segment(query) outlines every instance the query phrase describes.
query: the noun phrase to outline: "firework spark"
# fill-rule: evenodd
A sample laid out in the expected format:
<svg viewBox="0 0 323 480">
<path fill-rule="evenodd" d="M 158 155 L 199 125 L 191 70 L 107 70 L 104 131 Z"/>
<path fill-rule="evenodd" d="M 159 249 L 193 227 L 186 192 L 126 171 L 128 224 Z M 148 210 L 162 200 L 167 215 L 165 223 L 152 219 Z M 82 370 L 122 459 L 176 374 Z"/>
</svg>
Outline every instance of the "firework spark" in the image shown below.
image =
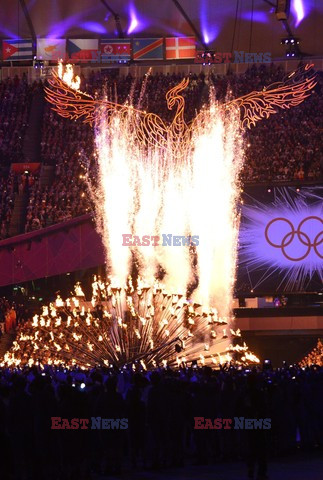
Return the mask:
<svg viewBox="0 0 323 480">
<path fill-rule="evenodd" d="M 204 110 L 204 114 L 196 124 L 190 147 L 176 139 L 169 137 L 167 148 L 146 146 L 138 142 L 136 134 L 136 114 L 129 111 L 127 115 L 115 112 L 114 118 L 109 120 L 109 130 L 104 117 L 96 128 L 96 140 L 99 174 L 99 187 L 95 196 L 96 216 L 106 249 L 107 262 L 111 267 L 112 282 L 123 287 L 131 270 L 131 258 L 135 258 L 139 273 L 145 282 L 153 284 L 160 265 L 165 273 L 163 282 L 167 290 L 185 295 L 196 275 L 198 279 L 198 287 L 192 298 L 208 307 L 214 306 L 222 317 L 229 317 L 231 313 L 232 289 L 234 283 L 239 219 L 235 209 L 239 190 L 238 177 L 242 164 L 242 149 L 238 118 L 232 115 L 230 119 L 224 119 L 214 101 L 209 108 Z M 141 246 L 129 247 L 122 246 L 122 235 L 128 233 L 140 236 L 169 234 L 183 236 L 198 235 L 200 242 L 194 253 L 197 262 L 194 269 L 190 249 L 186 247 Z M 178 156 L 178 148 L 184 149 Z"/>
<path fill-rule="evenodd" d="M 232 320 L 232 301 L 235 276 L 239 217 L 236 210 L 239 188 L 238 178 L 243 161 L 239 113 L 233 110 L 225 116 L 211 95 L 210 106 L 202 111 L 195 120 L 193 133 L 190 142 L 178 133 L 169 134 L 164 142 L 157 143 L 153 146 L 139 140 L 137 132 L 138 118 L 136 109 L 115 110 L 107 121 L 105 110 L 97 116 L 96 135 L 96 154 L 98 161 L 98 185 L 90 187 L 94 201 L 98 228 L 102 236 L 106 254 L 106 262 L 113 287 L 124 288 L 134 264 L 145 285 L 153 285 L 156 280 L 162 280 L 164 288 L 172 294 L 179 294 L 203 306 L 207 313 L 212 307 L 214 312 L 230 324 Z M 199 237 L 199 245 L 193 248 L 184 246 L 140 245 L 129 247 L 123 245 L 123 234 L 159 236 L 160 240 L 165 235 L 190 237 L 194 235 Z M 176 121 L 176 132 L 182 132 L 184 98 L 177 92 L 172 98 Z M 212 342 L 213 331 L 200 329 L 199 334 L 194 340 L 194 355 Z M 227 347 L 230 342 L 230 328 L 225 336 Z"/>
</svg>

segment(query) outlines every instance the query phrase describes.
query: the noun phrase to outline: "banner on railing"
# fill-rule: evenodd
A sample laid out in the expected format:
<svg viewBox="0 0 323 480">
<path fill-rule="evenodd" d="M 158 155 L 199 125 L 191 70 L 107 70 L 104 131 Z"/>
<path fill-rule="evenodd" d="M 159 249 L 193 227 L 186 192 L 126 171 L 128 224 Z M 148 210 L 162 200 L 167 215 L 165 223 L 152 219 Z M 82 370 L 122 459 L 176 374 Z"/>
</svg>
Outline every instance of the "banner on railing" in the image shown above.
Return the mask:
<svg viewBox="0 0 323 480">
<path fill-rule="evenodd" d="M 119 62 L 123 62 L 127 63 L 131 58 L 131 44 L 130 40 L 124 39 L 101 39 L 100 43 L 101 55 L 99 61 L 103 63 L 112 61 Z"/>
<path fill-rule="evenodd" d="M 109 63 L 127 63 L 131 60 L 136 61 L 155 61 L 188 59 L 195 58 L 196 52 L 196 37 L 177 37 L 165 38 L 161 37 L 159 38 L 109 39 L 108 38 L 94 39 L 77 39 L 37 38 L 37 59 L 47 61 L 70 60 L 74 62 Z M 2 59 L 5 61 L 20 60 L 32 60 L 32 39 L 18 39 L 16 40 L 2 40 Z"/>
<path fill-rule="evenodd" d="M 2 41 L 2 57 L 3 61 L 25 61 L 32 60 L 32 39 L 10 39 Z"/>
<path fill-rule="evenodd" d="M 164 56 L 164 43 L 163 38 L 145 38 L 139 39 L 133 39 L 133 60 L 143 61 L 146 60 L 163 60 Z"/>
<path fill-rule="evenodd" d="M 98 55 L 99 43 L 98 39 L 68 39 L 67 42 L 67 57 L 66 55 L 67 60 L 71 59 L 72 60 L 84 61 L 88 62 L 92 61 L 94 62 L 98 59 Z"/>
<path fill-rule="evenodd" d="M 37 38 L 37 58 L 41 60 L 48 60 L 57 61 L 61 59 L 65 60 L 66 54 L 66 39 L 41 38 Z"/>
</svg>

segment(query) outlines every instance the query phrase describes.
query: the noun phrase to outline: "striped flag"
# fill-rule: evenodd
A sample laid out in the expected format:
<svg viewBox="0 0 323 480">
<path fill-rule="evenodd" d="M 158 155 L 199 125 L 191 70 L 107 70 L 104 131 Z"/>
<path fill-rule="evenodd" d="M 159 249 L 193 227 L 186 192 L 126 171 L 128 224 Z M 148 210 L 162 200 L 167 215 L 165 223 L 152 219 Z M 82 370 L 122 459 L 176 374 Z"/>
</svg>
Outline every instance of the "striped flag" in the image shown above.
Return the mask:
<svg viewBox="0 0 323 480">
<path fill-rule="evenodd" d="M 56 61 L 62 59 L 64 60 L 66 55 L 66 39 L 42 38 L 37 38 L 37 58 L 44 60 L 51 60 Z"/>
<path fill-rule="evenodd" d="M 17 39 L 13 40 L 2 40 L 2 55 L 3 61 L 11 61 L 28 60 L 32 60 L 33 56 L 32 55 L 32 39 Z"/>
<path fill-rule="evenodd" d="M 195 58 L 196 52 L 196 41 L 195 37 L 172 37 L 165 39 L 166 51 L 166 60 L 175 59 L 182 59 Z"/>
<path fill-rule="evenodd" d="M 77 60 L 90 61 L 95 61 L 99 62 L 98 39 L 67 39 L 67 53 L 69 59 Z"/>
<path fill-rule="evenodd" d="M 100 45 L 101 55 L 101 62 L 116 62 L 125 63 L 130 60 L 130 51 L 131 53 L 130 44 L 130 40 L 118 39 L 101 39 Z"/>
<path fill-rule="evenodd" d="M 138 39 L 136 37 L 133 41 L 133 60 L 163 60 L 164 55 L 163 54 L 163 38 L 142 38 Z"/>
</svg>

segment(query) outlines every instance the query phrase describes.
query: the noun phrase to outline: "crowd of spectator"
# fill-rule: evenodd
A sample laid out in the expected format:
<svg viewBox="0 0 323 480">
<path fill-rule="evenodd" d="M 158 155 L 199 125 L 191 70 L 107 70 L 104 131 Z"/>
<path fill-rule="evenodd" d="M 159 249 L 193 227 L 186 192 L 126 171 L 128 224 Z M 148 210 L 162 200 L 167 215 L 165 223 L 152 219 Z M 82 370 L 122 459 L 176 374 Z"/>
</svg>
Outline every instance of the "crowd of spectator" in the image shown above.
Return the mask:
<svg viewBox="0 0 323 480">
<path fill-rule="evenodd" d="M 64 160 L 56 165 L 54 179 L 50 186 L 40 186 L 39 178 L 36 180 L 29 193 L 29 199 L 26 212 L 26 219 L 25 232 L 37 230 L 81 215 L 90 211 L 89 197 L 88 197 L 82 169 L 79 164 L 79 155 L 75 152 L 72 156 L 72 161 Z"/>
<path fill-rule="evenodd" d="M 15 303 L 10 301 L 7 298 L 3 297 L 0 300 L 0 337 L 5 333 L 7 333 L 15 331 L 17 324 L 17 316 L 16 307 Z"/>
<path fill-rule="evenodd" d="M 14 191 L 14 175 L 4 175 L 4 174 L 0 176 L 0 239 L 6 238 L 9 234 L 9 230 L 10 222 L 14 205 L 15 192 Z"/>
<path fill-rule="evenodd" d="M 0 175 L 0 240 L 7 238 L 10 233 L 10 226 L 16 195 L 20 195 L 24 194 L 28 195 L 35 183 L 35 176 L 30 173 L 26 174 L 26 173 L 17 174 L 11 171 L 9 174 L 4 174 Z"/>
<path fill-rule="evenodd" d="M 28 320 L 31 314 L 26 306 L 24 302 L 20 301 L 10 300 L 5 297 L 0 297 L 0 329 L 1 333 L 13 333 L 17 327 L 23 323 Z"/>
<path fill-rule="evenodd" d="M 4 297 L 0 298 L 0 322 L 3 323 L 5 319 L 5 317 L 7 313 L 11 308 L 12 304 L 9 301 L 9 300 Z"/>
<path fill-rule="evenodd" d="M 257 480 L 267 479 L 267 463 L 275 456 L 306 449 L 323 448 L 323 420 L 321 401 L 323 392 L 322 367 L 314 366 L 301 368 L 296 365 L 275 370 L 262 368 L 245 369 L 228 365 L 219 369 L 185 367 L 175 370 L 158 368 L 154 371 L 134 371 L 130 368 L 119 370 L 115 368 L 97 368 L 87 371 L 48 366 L 42 370 L 37 367 L 11 370 L 0 368 L 0 433 L 6 461 L 2 463 L 2 472 L 6 478 L 25 479 L 90 479 L 103 474 L 112 475 L 129 472 L 135 469 L 158 469 L 206 464 L 213 465 L 215 475 L 218 462 L 246 459 L 250 479 L 258 471 Z M 210 420 L 240 417 L 255 419 L 269 419 L 270 429 L 224 429 L 197 429 L 196 417 Z M 107 419 L 126 419 L 127 429 L 91 429 L 92 417 Z M 88 419 L 88 429 L 52 429 L 62 425 L 62 419 L 68 419 L 68 428 L 72 419 Z"/>
<path fill-rule="evenodd" d="M 23 139 L 27 127 L 34 86 L 27 83 L 27 78 L 24 74 L 20 80 L 16 75 L 13 79 L 8 78 L 0 82 L 0 161 L 1 165 L 5 164 L 10 165 L 11 162 L 21 161 L 22 155 Z"/>
<path fill-rule="evenodd" d="M 281 111 L 258 123 L 257 127 L 245 132 L 245 164 L 242 174 L 242 181 L 253 182 L 317 180 L 322 177 L 323 155 L 321 140 L 323 125 L 320 113 L 323 109 L 322 78 L 319 73 L 317 89 L 300 105 L 289 110 Z M 43 117 L 41 143 L 41 163 L 54 167 L 54 178 L 49 186 L 41 186 L 38 178 L 29 188 L 25 227 L 26 232 L 34 230 L 89 212 L 92 208 L 86 189 L 80 155 L 92 162 L 94 150 L 94 136 L 92 128 L 81 121 L 72 121 L 61 118 L 46 103 Z M 92 72 L 88 78 L 81 77 L 81 89 L 99 98 L 104 93 L 113 101 L 122 103 L 131 97 L 133 104 L 144 110 L 158 113 L 167 123 L 172 121 L 175 112 L 168 110 L 164 95 L 184 77 L 180 74 L 155 74 L 146 76 L 142 79 L 134 79 L 130 74 L 126 76 Z M 281 67 L 253 65 L 241 76 L 229 72 L 226 76 L 198 74 L 191 74 L 189 86 L 182 94 L 185 98 L 185 118 L 187 122 L 191 121 L 208 98 L 209 87 L 213 85 L 216 98 L 221 102 L 246 94 L 253 90 L 260 90 L 265 86 L 282 80 L 286 74 Z M 21 80 L 17 78 L 0 83 L 0 116 L 3 121 L 0 127 L 0 150 L 6 157 L 6 161 L 14 161 L 21 153 L 21 139 L 28 120 L 28 107 L 35 84 L 29 87 L 24 76 Z M 5 178 L 0 178 L 0 237 L 7 237 L 13 202 L 10 184 Z"/>
<path fill-rule="evenodd" d="M 319 77 L 318 91 L 314 93 L 299 106 L 289 110 L 279 111 L 267 120 L 259 122 L 256 127 L 248 132 L 246 160 L 243 175 L 244 181 L 289 181 L 318 180 L 323 177 L 323 155 L 322 140 L 323 124 L 321 112 L 323 108 L 323 95 L 319 89 L 323 84 L 322 78 Z"/>
</svg>

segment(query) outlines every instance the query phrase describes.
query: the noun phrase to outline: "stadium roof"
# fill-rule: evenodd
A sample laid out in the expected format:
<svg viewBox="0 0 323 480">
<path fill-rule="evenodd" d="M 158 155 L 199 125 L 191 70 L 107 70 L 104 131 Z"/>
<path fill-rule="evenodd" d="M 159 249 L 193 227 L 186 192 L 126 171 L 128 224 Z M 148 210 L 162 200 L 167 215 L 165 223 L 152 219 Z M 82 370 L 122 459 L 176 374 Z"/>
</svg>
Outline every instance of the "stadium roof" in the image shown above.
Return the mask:
<svg viewBox="0 0 323 480">
<path fill-rule="evenodd" d="M 275 16 L 275 0 L 100 0 L 2 0 L 0 4 L 0 36 L 4 38 L 51 37 L 59 38 L 64 37 L 79 38 L 102 37 L 111 38 L 118 37 L 122 31 L 125 37 L 173 36 L 197 36 L 201 50 L 206 43 L 212 49 L 223 52 L 230 52 L 236 50 L 249 52 L 270 52 L 273 58 L 283 56 L 285 52 L 280 40 L 287 35 L 282 21 L 278 21 Z M 293 34 L 301 39 L 301 50 L 311 55 L 319 56 L 323 54 L 323 0 L 291 0 L 291 11 L 288 22 Z M 116 15 L 120 18 L 119 31 L 116 27 Z"/>
</svg>

